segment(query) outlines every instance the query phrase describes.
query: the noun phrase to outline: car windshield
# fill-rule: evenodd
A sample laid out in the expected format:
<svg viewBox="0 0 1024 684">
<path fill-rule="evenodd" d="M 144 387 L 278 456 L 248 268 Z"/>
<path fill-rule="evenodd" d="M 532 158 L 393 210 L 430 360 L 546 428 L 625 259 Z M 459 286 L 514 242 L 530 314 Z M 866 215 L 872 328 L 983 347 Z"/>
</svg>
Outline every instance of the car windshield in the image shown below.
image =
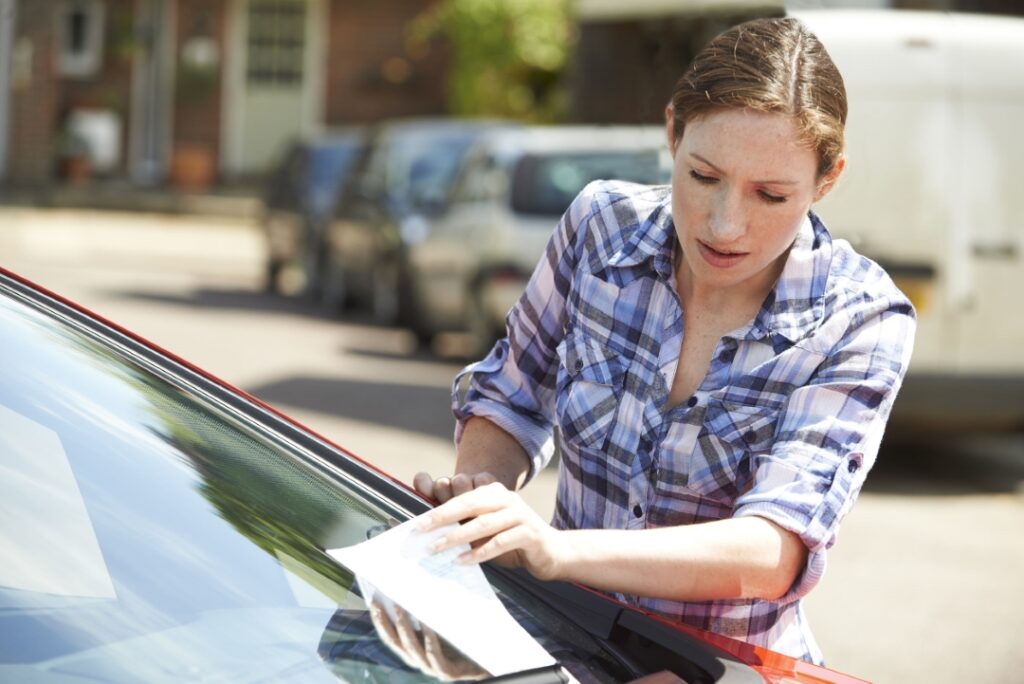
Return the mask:
<svg viewBox="0 0 1024 684">
<path fill-rule="evenodd" d="M 459 168 L 462 158 L 475 137 L 474 132 L 467 130 L 454 130 L 433 132 L 410 132 L 396 137 L 388 164 L 388 187 L 392 198 L 414 210 L 429 210 L 443 204 L 446 199 L 449 188 Z"/>
<path fill-rule="evenodd" d="M 659 153 L 655 150 L 626 150 L 616 151 L 527 154 L 520 158 L 514 169 L 511 193 L 512 210 L 521 214 L 557 217 L 561 215 L 584 187 L 593 180 L 614 179 L 654 185 L 665 180 L 659 161 Z"/>
<path fill-rule="evenodd" d="M 308 187 L 310 205 L 314 213 L 321 214 L 329 210 L 338 192 L 342 181 L 351 169 L 361 149 L 359 140 L 354 139 L 338 142 L 331 142 L 316 146 L 310 151 Z"/>
<path fill-rule="evenodd" d="M 351 463 L 352 471 L 331 467 L 266 412 L 146 348 L 0 276 L 0 481 L 0 680 L 20 682 L 208 681 L 229 682 L 409 682 L 433 680 L 403 664 L 377 637 L 352 574 L 324 553 L 324 549 L 354 544 L 410 515 L 378 477 Z M 580 681 L 619 681 L 626 676 L 587 634 L 489 570 L 498 595 L 524 628 Z M 317 441 L 334 460 L 348 458 Z"/>
</svg>

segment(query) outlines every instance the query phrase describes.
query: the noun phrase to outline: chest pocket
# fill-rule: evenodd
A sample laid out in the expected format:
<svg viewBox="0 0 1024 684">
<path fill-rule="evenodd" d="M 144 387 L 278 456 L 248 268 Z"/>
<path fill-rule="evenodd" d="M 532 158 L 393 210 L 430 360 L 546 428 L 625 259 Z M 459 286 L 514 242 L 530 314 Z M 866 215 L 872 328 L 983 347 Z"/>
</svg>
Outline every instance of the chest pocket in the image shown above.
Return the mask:
<svg viewBox="0 0 1024 684">
<path fill-rule="evenodd" d="M 621 397 L 625 373 L 625 364 L 612 352 L 590 337 L 577 334 L 573 334 L 566 337 L 557 349 L 560 361 L 557 390 L 556 409 L 563 439 L 583 446 L 600 447 L 605 443 Z"/>
<path fill-rule="evenodd" d="M 778 411 L 772 408 L 727 403 L 713 400 L 707 405 L 703 424 L 688 462 L 660 484 L 664 494 L 672 495 L 696 494 L 730 505 L 752 482 L 752 455 L 767 452 L 772 448 Z"/>
</svg>

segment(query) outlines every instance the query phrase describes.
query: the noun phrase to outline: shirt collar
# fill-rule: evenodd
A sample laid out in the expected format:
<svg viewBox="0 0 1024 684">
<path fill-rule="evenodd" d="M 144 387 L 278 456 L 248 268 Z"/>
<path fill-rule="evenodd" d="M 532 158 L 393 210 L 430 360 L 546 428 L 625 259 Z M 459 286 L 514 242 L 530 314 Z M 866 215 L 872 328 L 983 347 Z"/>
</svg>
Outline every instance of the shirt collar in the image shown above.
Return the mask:
<svg viewBox="0 0 1024 684">
<path fill-rule="evenodd" d="M 781 335 L 793 343 L 804 337 L 819 325 L 824 315 L 824 302 L 826 287 L 832 256 L 832 241 L 827 229 L 813 212 L 809 212 L 802 224 L 788 255 L 783 271 L 755 318 L 753 329 L 764 333 Z"/>
<path fill-rule="evenodd" d="M 662 279 L 669 280 L 672 275 L 672 256 L 676 239 L 675 230 L 671 214 L 671 193 L 667 193 L 646 216 L 641 219 L 638 226 L 617 251 L 612 254 L 607 264 L 614 267 L 633 267 L 651 258 L 654 269 Z"/>
<path fill-rule="evenodd" d="M 794 343 L 816 328 L 824 314 L 824 296 L 832 255 L 832 241 L 827 229 L 813 212 L 808 212 L 791 247 L 781 275 L 756 316 L 749 334 L 758 337 L 768 334 L 777 334 Z M 610 258 L 608 264 L 614 267 L 633 267 L 650 258 L 654 269 L 664 280 L 672 278 L 672 256 L 676 238 L 671 212 L 671 194 L 667 194 L 641 222 L 638 227 Z"/>
</svg>

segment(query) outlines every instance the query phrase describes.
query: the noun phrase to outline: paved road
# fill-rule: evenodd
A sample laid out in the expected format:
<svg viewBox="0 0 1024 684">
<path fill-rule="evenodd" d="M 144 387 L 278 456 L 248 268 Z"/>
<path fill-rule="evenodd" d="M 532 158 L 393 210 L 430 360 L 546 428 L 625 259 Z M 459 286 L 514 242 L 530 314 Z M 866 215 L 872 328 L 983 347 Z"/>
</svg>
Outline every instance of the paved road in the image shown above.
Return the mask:
<svg viewBox="0 0 1024 684">
<path fill-rule="evenodd" d="M 240 221 L 104 213 L 0 208 L 0 263 L 107 316 L 281 408 L 314 429 L 407 480 L 420 468 L 445 473 L 452 467 L 451 418 L 447 409 L 449 381 L 466 359 L 459 357 L 462 340 L 455 336 L 440 340 L 432 354 L 416 350 L 408 333 L 325 316 L 311 306 L 261 292 L 262 244 L 252 226 Z M 823 583 L 807 601 L 807 610 L 831 667 L 880 682 L 1024 682 L 1024 437 L 886 445 L 858 505 L 846 520 Z M 545 515 L 550 512 L 554 478 L 547 472 L 527 490 L 530 503 Z"/>
</svg>

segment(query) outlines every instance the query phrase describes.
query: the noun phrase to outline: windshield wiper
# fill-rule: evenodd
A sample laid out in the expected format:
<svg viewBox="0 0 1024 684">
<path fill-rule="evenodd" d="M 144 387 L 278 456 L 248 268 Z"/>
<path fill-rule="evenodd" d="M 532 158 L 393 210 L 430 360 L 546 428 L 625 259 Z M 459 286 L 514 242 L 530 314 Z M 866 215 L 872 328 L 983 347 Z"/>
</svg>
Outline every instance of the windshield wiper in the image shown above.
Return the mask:
<svg viewBox="0 0 1024 684">
<path fill-rule="evenodd" d="M 630 608 L 613 603 L 577 585 L 564 582 L 540 582 L 521 569 L 500 568 L 492 565 L 487 568 L 498 573 L 543 602 L 585 631 L 609 646 L 609 652 L 627 656 L 633 666 L 639 663 L 647 673 L 668 670 L 687 682 L 712 684 L 726 680 L 731 684 L 761 684 L 764 680 L 754 670 L 725 651 Z"/>
</svg>

